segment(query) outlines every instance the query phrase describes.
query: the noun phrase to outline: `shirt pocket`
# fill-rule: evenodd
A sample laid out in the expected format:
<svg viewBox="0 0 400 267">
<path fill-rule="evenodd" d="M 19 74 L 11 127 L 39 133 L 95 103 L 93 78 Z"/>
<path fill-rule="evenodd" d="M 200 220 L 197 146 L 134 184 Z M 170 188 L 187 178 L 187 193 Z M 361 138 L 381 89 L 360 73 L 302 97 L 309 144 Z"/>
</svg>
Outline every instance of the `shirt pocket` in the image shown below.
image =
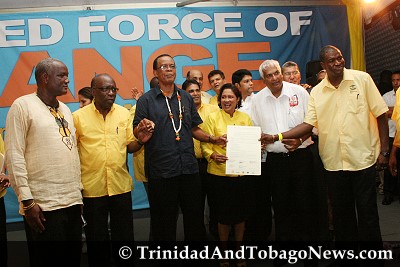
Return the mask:
<svg viewBox="0 0 400 267">
<path fill-rule="evenodd" d="M 289 106 L 288 117 L 288 125 L 289 129 L 293 128 L 296 126 L 300 124 L 304 121 L 304 112 L 300 105 L 296 105 L 298 106 L 290 107 Z"/>
<path fill-rule="evenodd" d="M 362 113 L 365 109 L 365 105 L 364 96 L 358 93 L 351 93 L 353 94 L 349 94 L 349 96 L 347 100 L 347 104 L 348 110 L 350 113 L 357 114 Z"/>
</svg>

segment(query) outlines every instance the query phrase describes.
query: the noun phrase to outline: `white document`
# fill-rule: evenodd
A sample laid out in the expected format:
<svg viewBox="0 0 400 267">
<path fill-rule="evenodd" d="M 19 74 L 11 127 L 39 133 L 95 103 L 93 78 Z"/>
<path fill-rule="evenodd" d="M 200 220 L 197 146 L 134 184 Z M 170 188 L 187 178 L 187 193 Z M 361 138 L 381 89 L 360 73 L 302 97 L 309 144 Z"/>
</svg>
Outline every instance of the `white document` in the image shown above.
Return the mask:
<svg viewBox="0 0 400 267">
<path fill-rule="evenodd" d="M 227 139 L 226 156 L 229 158 L 226 162 L 226 174 L 237 175 L 261 175 L 261 141 L 259 141 L 261 134 L 261 128 L 254 126 L 233 126 L 231 125 L 227 127 Z"/>
</svg>

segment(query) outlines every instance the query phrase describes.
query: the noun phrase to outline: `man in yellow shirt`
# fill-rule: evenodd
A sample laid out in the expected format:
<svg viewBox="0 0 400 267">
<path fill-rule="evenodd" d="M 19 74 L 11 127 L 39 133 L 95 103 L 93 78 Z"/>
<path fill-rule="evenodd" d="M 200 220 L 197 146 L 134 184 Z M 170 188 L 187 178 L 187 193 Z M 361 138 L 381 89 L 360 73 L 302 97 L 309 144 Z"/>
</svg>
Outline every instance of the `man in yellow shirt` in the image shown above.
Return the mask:
<svg viewBox="0 0 400 267">
<path fill-rule="evenodd" d="M 189 80 L 191 79 L 185 81 L 182 85 L 182 89 L 188 92 L 192 97 L 195 104 L 197 111 L 202 119 L 203 123 L 211 113 L 215 112 L 220 110 L 218 106 L 204 103 L 202 101 L 200 85 L 196 80 Z M 194 138 L 193 138 L 195 154 L 199 167 L 199 173 L 201 180 L 202 202 L 203 206 L 202 210 L 204 210 L 205 200 L 207 194 L 208 196 L 209 188 L 210 184 L 208 180 L 207 168 L 208 164 L 207 160 L 204 157 L 200 145 L 200 141 Z M 218 236 L 217 231 L 217 223 L 214 219 L 214 212 L 210 210 L 209 223 L 209 230 L 213 235 Z M 202 123 L 197 126 L 202 129 Z"/>
<path fill-rule="evenodd" d="M 269 142 L 290 138 L 300 137 L 307 133 L 311 133 L 313 127 L 317 127 L 319 131 L 319 152 L 325 168 L 328 186 L 332 201 L 333 217 L 336 241 L 357 247 L 359 241 L 363 241 L 360 245 L 372 245 L 375 249 L 382 246 L 375 186 L 375 163 L 378 168 L 386 167 L 388 160 L 388 123 L 386 115 L 388 109 L 372 79 L 367 73 L 345 68 L 345 61 L 339 49 L 333 46 L 326 46 L 321 49 L 320 54 L 321 64 L 328 74 L 311 92 L 307 114 L 303 123 L 287 132 L 277 135 L 263 135 L 262 141 Z"/>
<path fill-rule="evenodd" d="M 203 74 L 200 70 L 192 69 L 194 70 L 189 70 L 187 73 L 186 79 L 189 80 L 196 80 L 198 83 L 200 87 L 202 90 L 203 80 Z M 208 104 L 212 96 L 208 93 L 205 91 L 201 91 L 201 99 L 202 103 L 206 103 Z"/>
<path fill-rule="evenodd" d="M 133 240 L 133 224 L 131 192 L 133 187 L 132 180 L 127 169 L 126 160 L 126 153 L 138 151 L 150 136 L 145 137 L 140 135 L 137 141 L 133 135 L 132 119 L 128 110 L 114 103 L 118 89 L 113 78 L 106 74 L 99 74 L 94 77 L 91 82 L 92 93 L 95 100 L 89 105 L 73 113 L 74 122 L 76 129 L 77 139 L 81 164 L 81 172 L 83 188 L 84 215 L 87 221 L 86 233 L 87 241 L 89 266 L 101 266 L 108 265 L 110 261 L 109 249 L 108 216 L 110 216 L 111 237 L 114 257 L 116 261 L 122 260 L 117 253 L 122 245 L 129 245 Z"/>
<path fill-rule="evenodd" d="M 211 86 L 211 88 L 216 94 L 212 97 L 211 98 L 209 102 L 210 104 L 218 106 L 218 96 L 221 88 L 225 83 L 225 77 L 224 73 L 220 70 L 212 70 L 208 75 L 208 79 Z"/>
</svg>

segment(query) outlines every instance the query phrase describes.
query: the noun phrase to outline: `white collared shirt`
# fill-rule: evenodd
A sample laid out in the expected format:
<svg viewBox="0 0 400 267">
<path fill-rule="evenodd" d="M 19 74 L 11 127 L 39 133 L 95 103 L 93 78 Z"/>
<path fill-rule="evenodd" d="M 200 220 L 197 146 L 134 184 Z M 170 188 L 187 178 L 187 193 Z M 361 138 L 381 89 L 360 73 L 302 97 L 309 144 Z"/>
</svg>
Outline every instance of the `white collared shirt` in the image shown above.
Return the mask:
<svg viewBox="0 0 400 267">
<path fill-rule="evenodd" d="M 252 102 L 255 94 L 253 93 L 250 94 L 252 95 L 247 96 L 245 100 L 242 100 L 242 106 L 238 110 L 243 112 L 247 114 L 251 117 Z"/>
<path fill-rule="evenodd" d="M 383 95 L 383 98 L 385 102 L 388 107 L 393 107 L 395 106 L 396 98 L 396 94 L 394 90 L 391 90 Z M 389 137 L 394 138 L 396 131 L 396 125 L 395 121 L 390 118 L 388 119 L 389 131 Z"/>
<path fill-rule="evenodd" d="M 258 93 L 254 95 L 252 102 L 252 112 L 251 110 L 253 124 L 261 127 L 263 133 L 270 134 L 278 134 L 289 130 L 302 123 L 306 114 L 308 105 L 309 95 L 303 87 L 283 81 L 283 86 L 280 97 L 276 98 L 267 86 Z M 278 141 L 268 145 L 266 148 L 267 152 L 282 153 L 288 152 L 283 143 Z M 313 143 L 310 138 L 305 140 L 299 148 L 304 148 Z"/>
</svg>

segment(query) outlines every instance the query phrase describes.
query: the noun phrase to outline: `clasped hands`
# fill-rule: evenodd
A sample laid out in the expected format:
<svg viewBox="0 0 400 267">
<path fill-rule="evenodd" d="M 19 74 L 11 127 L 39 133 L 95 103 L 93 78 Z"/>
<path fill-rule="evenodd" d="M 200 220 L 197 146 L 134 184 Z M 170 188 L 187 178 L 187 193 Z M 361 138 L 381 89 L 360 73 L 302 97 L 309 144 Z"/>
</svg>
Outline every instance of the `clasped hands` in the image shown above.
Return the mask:
<svg viewBox="0 0 400 267">
<path fill-rule="evenodd" d="M 151 138 L 154 131 L 155 123 L 152 121 L 145 118 L 141 120 L 137 126 L 137 133 L 136 131 L 137 136 L 136 136 L 141 143 L 145 143 Z"/>
<path fill-rule="evenodd" d="M 293 139 L 282 139 L 281 141 L 284 145 L 285 148 L 290 152 L 292 152 L 296 150 L 302 143 L 300 139 L 299 138 L 295 138 Z M 277 135 L 273 135 L 262 133 L 261 136 L 260 140 L 263 146 L 266 146 L 267 144 L 271 144 L 275 142 L 274 137 Z"/>
</svg>

